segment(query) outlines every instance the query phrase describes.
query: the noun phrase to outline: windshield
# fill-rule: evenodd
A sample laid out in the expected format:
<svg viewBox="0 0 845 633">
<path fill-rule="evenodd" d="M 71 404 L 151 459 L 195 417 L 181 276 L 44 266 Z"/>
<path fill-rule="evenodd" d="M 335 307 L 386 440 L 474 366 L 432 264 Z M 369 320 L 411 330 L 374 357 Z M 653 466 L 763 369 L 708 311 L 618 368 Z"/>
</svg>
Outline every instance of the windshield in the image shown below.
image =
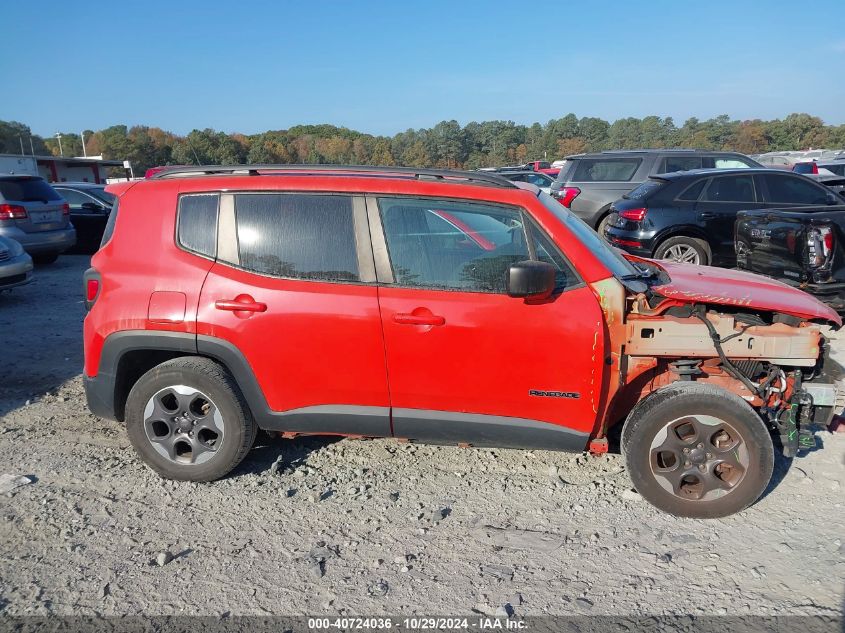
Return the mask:
<svg viewBox="0 0 845 633">
<path fill-rule="evenodd" d="M 613 275 L 620 279 L 642 276 L 642 272 L 622 256 L 616 249 L 612 247 L 591 228 L 560 203 L 544 192 L 540 192 L 538 197 L 544 204 L 608 269 Z"/>
</svg>

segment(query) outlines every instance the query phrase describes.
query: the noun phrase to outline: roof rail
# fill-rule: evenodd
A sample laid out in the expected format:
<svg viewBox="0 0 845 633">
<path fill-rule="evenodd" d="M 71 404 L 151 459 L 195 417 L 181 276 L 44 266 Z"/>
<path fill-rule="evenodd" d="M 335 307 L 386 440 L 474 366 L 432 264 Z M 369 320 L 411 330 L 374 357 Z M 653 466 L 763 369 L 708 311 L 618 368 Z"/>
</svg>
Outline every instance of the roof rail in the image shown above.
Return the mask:
<svg viewBox="0 0 845 633">
<path fill-rule="evenodd" d="M 512 181 L 492 173 L 442 169 L 423 169 L 403 167 L 389 167 L 342 165 L 326 165 L 256 164 L 250 165 L 178 166 L 168 167 L 151 176 L 151 180 L 178 177 L 222 175 L 315 175 L 321 173 L 335 173 L 344 175 L 386 177 L 404 177 L 422 180 L 435 180 L 460 184 L 476 184 L 507 188 L 519 188 Z"/>
</svg>

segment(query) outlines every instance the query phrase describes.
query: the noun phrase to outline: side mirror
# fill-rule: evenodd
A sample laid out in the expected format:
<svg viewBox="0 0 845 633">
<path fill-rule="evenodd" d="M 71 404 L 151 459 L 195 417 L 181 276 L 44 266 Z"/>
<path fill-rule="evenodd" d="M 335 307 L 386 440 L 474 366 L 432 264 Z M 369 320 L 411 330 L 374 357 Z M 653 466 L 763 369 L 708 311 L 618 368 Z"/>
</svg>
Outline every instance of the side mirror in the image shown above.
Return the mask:
<svg viewBox="0 0 845 633">
<path fill-rule="evenodd" d="M 549 298 L 555 290 L 556 280 L 556 270 L 554 266 L 544 262 L 527 260 L 512 264 L 508 270 L 507 285 L 508 295 L 512 297 L 541 300 Z"/>
<path fill-rule="evenodd" d="M 841 204 L 841 201 L 835 193 L 831 192 L 826 194 L 826 205 L 836 205 Z"/>
</svg>

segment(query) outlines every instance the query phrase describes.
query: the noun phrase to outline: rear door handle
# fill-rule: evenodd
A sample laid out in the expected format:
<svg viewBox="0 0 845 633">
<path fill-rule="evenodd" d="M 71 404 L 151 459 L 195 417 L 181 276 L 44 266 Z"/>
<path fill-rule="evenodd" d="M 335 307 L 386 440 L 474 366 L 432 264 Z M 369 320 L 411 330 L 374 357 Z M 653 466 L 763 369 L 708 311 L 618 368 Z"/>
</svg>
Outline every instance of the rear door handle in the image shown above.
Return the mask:
<svg viewBox="0 0 845 633">
<path fill-rule="evenodd" d="M 219 300 L 215 302 L 216 309 L 236 312 L 240 311 L 251 312 L 264 312 L 268 309 L 266 303 L 257 302 L 251 297 L 247 295 L 241 295 L 233 300 Z"/>
<path fill-rule="evenodd" d="M 439 315 L 429 314 L 395 313 L 393 317 L 394 322 L 401 324 L 420 325 L 437 326 L 441 326 L 445 324 L 445 318 Z"/>
<path fill-rule="evenodd" d="M 702 212 L 699 217 L 703 219 L 711 219 L 716 217 L 716 214 L 715 214 L 711 212 Z"/>
</svg>

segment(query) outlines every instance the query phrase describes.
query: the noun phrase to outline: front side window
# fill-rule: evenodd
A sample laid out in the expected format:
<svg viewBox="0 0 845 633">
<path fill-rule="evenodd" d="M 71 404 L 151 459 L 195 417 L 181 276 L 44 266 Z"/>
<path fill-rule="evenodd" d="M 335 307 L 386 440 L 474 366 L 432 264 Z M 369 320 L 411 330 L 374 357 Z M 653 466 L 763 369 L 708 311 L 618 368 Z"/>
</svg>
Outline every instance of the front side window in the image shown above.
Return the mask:
<svg viewBox="0 0 845 633">
<path fill-rule="evenodd" d="M 359 281 L 359 273 L 354 226 L 352 197 L 344 195 L 315 195 L 303 194 L 235 194 L 235 212 L 238 244 L 239 264 L 242 268 L 262 274 L 286 278 L 338 282 Z"/>
<path fill-rule="evenodd" d="M 506 293 L 506 275 L 511 264 L 530 258 L 525 232 L 519 211 L 508 207 L 442 200 L 399 198 L 382 198 L 378 201 L 394 276 L 396 283 L 403 286 L 499 293 Z"/>
<path fill-rule="evenodd" d="M 184 249 L 212 258 L 216 257 L 217 235 L 217 223 L 219 200 L 219 194 L 199 194 L 195 195 L 185 195 L 180 198 L 177 225 L 177 241 Z"/>
<path fill-rule="evenodd" d="M 765 174 L 764 177 L 768 190 L 770 202 L 809 205 L 822 205 L 827 203 L 827 191 L 820 186 L 815 185 L 800 178 L 777 174 Z"/>
<path fill-rule="evenodd" d="M 74 190 L 56 188 L 56 190 L 65 200 L 71 208 L 80 209 L 83 203 L 89 202 L 93 204 L 93 200 L 84 194 L 81 193 Z"/>
<path fill-rule="evenodd" d="M 506 294 L 508 270 L 512 264 L 531 258 L 524 217 L 518 208 L 461 201 L 405 198 L 380 198 L 378 203 L 396 285 L 412 287 Z M 555 266 L 558 271 L 558 286 L 562 289 L 577 282 L 577 276 L 537 228 L 530 229 L 536 248 L 537 258 Z"/>
<path fill-rule="evenodd" d="M 755 202 L 755 197 L 753 179 L 751 176 L 721 176 L 712 179 L 705 188 L 700 200 L 712 202 Z"/>
<path fill-rule="evenodd" d="M 578 161 L 574 174 L 571 180 L 575 182 L 627 181 L 631 180 L 635 174 L 641 162 L 640 158 L 630 158 L 608 159 L 582 159 Z"/>
</svg>

